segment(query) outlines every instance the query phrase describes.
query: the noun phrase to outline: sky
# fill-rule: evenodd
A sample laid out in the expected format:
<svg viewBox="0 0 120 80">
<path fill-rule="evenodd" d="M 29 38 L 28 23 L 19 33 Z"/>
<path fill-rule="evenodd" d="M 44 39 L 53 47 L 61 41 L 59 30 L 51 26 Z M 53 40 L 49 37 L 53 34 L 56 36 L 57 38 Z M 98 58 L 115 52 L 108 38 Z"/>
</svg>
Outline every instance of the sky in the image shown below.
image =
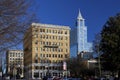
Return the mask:
<svg viewBox="0 0 120 80">
<path fill-rule="evenodd" d="M 103 26 L 110 16 L 115 16 L 119 11 L 120 13 L 120 0 L 34 0 L 31 6 L 31 11 L 35 11 L 33 12 L 35 13 L 37 18 L 40 23 L 51 24 L 59 25 L 70 26 L 71 30 L 72 29 L 76 27 L 75 24 L 77 19 L 78 13 L 79 9 L 80 10 L 82 15 L 85 20 L 85 25 L 87 26 L 88 32 L 88 41 L 91 42 L 94 40 L 95 36 L 95 34 L 99 33 L 102 29 Z M 19 45 L 18 49 L 23 49 L 23 45 Z"/>
<path fill-rule="evenodd" d="M 85 25 L 87 26 L 88 30 L 88 41 L 91 42 L 94 40 L 95 36 L 95 34 L 99 33 L 102 29 L 103 26 L 110 16 L 115 16 L 119 11 L 120 13 L 120 0 L 35 0 L 35 2 L 33 6 L 35 9 L 36 16 L 38 19 L 40 23 L 51 24 L 62 25 L 66 26 L 70 26 L 71 30 L 72 29 L 77 26 L 75 26 L 75 25 L 78 14 L 78 10 L 80 10 L 82 15 L 85 20 Z"/>
</svg>

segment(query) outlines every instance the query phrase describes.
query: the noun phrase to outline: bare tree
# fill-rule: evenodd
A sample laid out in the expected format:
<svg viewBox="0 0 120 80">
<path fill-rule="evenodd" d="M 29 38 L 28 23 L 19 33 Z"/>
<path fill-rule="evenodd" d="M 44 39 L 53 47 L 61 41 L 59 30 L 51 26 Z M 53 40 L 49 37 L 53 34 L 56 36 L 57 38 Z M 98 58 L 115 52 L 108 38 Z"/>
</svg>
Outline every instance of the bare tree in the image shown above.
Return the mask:
<svg viewBox="0 0 120 80">
<path fill-rule="evenodd" d="M 101 72 L 102 74 L 101 69 L 101 58 L 102 52 L 100 52 L 100 46 L 101 36 L 99 32 L 97 35 L 96 33 L 95 40 L 93 42 L 93 49 L 95 54 L 97 55 L 98 63 L 99 76 L 100 78 L 101 76 Z"/>
<path fill-rule="evenodd" d="M 33 21 L 33 17 L 34 13 L 32 12 L 30 12 L 30 7 L 31 1 L 29 0 L 0 0 L 0 51 L 3 51 L 9 48 L 10 47 L 15 46 L 22 41 L 23 37 L 23 35 L 25 31 L 31 23 Z"/>
</svg>

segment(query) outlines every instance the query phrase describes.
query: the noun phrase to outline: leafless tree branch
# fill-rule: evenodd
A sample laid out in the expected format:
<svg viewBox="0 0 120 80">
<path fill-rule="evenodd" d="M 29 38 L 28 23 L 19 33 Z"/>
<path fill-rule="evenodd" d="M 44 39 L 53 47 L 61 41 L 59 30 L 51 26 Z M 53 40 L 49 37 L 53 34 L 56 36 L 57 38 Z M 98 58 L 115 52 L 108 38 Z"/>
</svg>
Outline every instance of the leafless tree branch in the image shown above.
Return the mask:
<svg viewBox="0 0 120 80">
<path fill-rule="evenodd" d="M 0 51 L 6 50 L 7 49 L 13 46 L 15 46 L 20 43 L 23 39 L 23 35 L 24 33 L 31 23 L 31 22 L 35 20 L 34 15 L 34 13 L 29 11 L 30 6 L 31 4 L 31 0 L 0 0 Z"/>
</svg>

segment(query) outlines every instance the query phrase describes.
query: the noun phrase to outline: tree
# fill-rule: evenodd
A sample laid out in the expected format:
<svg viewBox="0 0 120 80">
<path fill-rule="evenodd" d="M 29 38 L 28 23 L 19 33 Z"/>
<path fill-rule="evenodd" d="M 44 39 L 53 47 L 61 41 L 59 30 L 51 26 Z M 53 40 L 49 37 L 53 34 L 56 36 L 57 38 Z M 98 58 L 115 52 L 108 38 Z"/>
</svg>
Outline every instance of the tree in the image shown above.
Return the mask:
<svg viewBox="0 0 120 80">
<path fill-rule="evenodd" d="M 102 53 L 100 50 L 100 46 L 101 36 L 99 32 L 97 35 L 96 33 L 95 40 L 93 42 L 93 47 L 94 55 L 97 55 L 97 58 L 96 58 L 98 62 L 98 67 L 97 67 L 99 71 L 99 77 L 101 77 L 101 59 L 100 61 Z"/>
<path fill-rule="evenodd" d="M 14 46 L 21 42 L 23 38 L 23 35 L 26 30 L 33 20 L 34 19 L 33 16 L 34 15 L 32 11 L 31 13 L 29 9 L 30 7 L 31 1 L 29 0 L 0 0 L 0 51 L 3 51 L 9 48 L 10 47 Z"/>
<path fill-rule="evenodd" d="M 108 21 L 107 21 L 103 27 L 102 31 L 101 32 L 101 36 L 100 47 L 100 51 L 103 53 L 102 58 L 102 65 L 105 70 L 109 70 L 113 72 L 120 70 L 120 14 L 115 15 L 117 16 L 110 17 Z"/>
<path fill-rule="evenodd" d="M 87 66 L 86 63 L 87 65 L 86 61 L 83 60 L 79 58 L 79 59 L 75 57 L 72 57 L 74 58 L 70 58 L 67 62 L 69 72 L 70 70 L 71 77 L 81 77 L 90 76 L 95 74 L 94 71 L 95 70 L 90 69 L 89 70 Z"/>
<path fill-rule="evenodd" d="M 17 79 L 20 79 L 22 77 L 20 76 L 22 73 L 22 68 L 18 67 L 17 69 L 16 67 L 17 72 L 16 76 L 17 74 Z"/>
</svg>

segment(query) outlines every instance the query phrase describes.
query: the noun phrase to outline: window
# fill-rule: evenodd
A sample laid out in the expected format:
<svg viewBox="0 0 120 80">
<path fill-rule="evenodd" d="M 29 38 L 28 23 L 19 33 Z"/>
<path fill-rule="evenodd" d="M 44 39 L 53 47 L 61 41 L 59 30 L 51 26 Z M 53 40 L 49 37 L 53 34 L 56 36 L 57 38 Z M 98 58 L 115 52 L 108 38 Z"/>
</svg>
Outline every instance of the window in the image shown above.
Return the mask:
<svg viewBox="0 0 120 80">
<path fill-rule="evenodd" d="M 12 57 L 15 57 L 15 53 L 14 54 L 13 52 Z"/>
<path fill-rule="evenodd" d="M 61 31 L 61 34 L 63 34 L 63 31 Z"/>
<path fill-rule="evenodd" d="M 54 59 L 54 54 L 52 56 Z"/>
<path fill-rule="evenodd" d="M 51 54 L 49 54 L 49 57 L 51 57 Z"/>
<path fill-rule="evenodd" d="M 42 38 L 42 35 L 40 35 L 40 38 Z"/>
<path fill-rule="evenodd" d="M 55 54 L 56 59 L 57 58 L 57 54 Z"/>
<path fill-rule="evenodd" d="M 49 45 L 51 45 L 51 42 L 49 42 Z"/>
<path fill-rule="evenodd" d="M 54 40 L 54 35 L 53 38 Z"/>
<path fill-rule="evenodd" d="M 37 72 L 35 72 L 34 75 L 35 78 L 39 78 L 39 73 Z M 38 66 L 35 66 L 35 69 L 38 69 Z"/>
<path fill-rule="evenodd" d="M 51 33 L 51 30 L 49 30 L 49 33 Z"/>
<path fill-rule="evenodd" d="M 23 57 L 23 53 L 21 53 L 21 57 Z"/>
<path fill-rule="evenodd" d="M 38 41 L 35 41 L 36 46 L 38 43 Z"/>
<path fill-rule="evenodd" d="M 45 54 L 43 54 L 43 57 L 45 57 Z"/>
<path fill-rule="evenodd" d="M 35 49 L 36 53 L 38 51 L 38 47 L 36 47 Z"/>
<path fill-rule="evenodd" d="M 43 57 L 41 52 L 40 57 Z"/>
<path fill-rule="evenodd" d="M 59 41 L 60 39 L 60 35 L 58 39 Z"/>
<path fill-rule="evenodd" d="M 45 51 L 45 48 L 43 48 L 43 51 Z"/>
<path fill-rule="evenodd" d="M 48 39 L 48 35 L 47 34 L 46 39 Z"/>
<path fill-rule="evenodd" d="M 42 45 L 42 41 L 40 41 L 41 46 Z"/>
<path fill-rule="evenodd" d="M 68 46 L 67 42 L 66 45 L 67 46 Z"/>
<path fill-rule="evenodd" d="M 40 48 L 41 51 L 44 51 L 42 50 L 44 49 Z"/>
<path fill-rule="evenodd" d="M 36 52 L 35 59 L 35 63 L 38 63 L 38 54 Z"/>
<path fill-rule="evenodd" d="M 67 31 L 65 31 L 65 34 L 67 34 Z"/>
<path fill-rule="evenodd" d="M 54 29 L 53 32 L 54 34 Z"/>
<path fill-rule="evenodd" d="M 46 57 L 48 57 L 48 54 L 46 54 Z"/>
<path fill-rule="evenodd" d="M 65 37 L 65 40 L 68 40 L 68 37 Z"/>
<path fill-rule="evenodd" d="M 49 39 L 51 39 L 51 36 L 49 36 Z"/>
<path fill-rule="evenodd" d="M 69 55 L 65 54 L 65 58 L 68 58 L 68 56 Z"/>
<path fill-rule="evenodd" d="M 66 49 L 66 52 L 68 52 L 68 49 Z"/>
<path fill-rule="evenodd" d="M 48 30 L 47 28 L 47 32 L 48 34 Z"/>
<path fill-rule="evenodd" d="M 63 58 L 63 55 L 61 55 L 61 58 Z"/>
<path fill-rule="evenodd" d="M 59 29 L 58 34 L 60 34 L 60 30 Z"/>
<path fill-rule="evenodd" d="M 35 38 L 38 38 L 38 35 L 37 34 L 33 36 L 37 37 Z"/>
<path fill-rule="evenodd" d="M 84 26 L 83 21 L 84 20 L 80 20 L 80 26 Z"/>
<path fill-rule="evenodd" d="M 36 30 L 35 28 L 35 32 L 38 32 L 37 28 Z"/>
<path fill-rule="evenodd" d="M 57 37 L 56 35 L 56 39 L 57 41 Z"/>
<path fill-rule="evenodd" d="M 61 40 L 63 40 L 63 37 L 61 37 Z"/>
<path fill-rule="evenodd" d="M 58 54 L 58 58 L 60 58 L 60 54 Z"/>
<path fill-rule="evenodd" d="M 10 53 L 10 57 L 12 57 L 12 53 Z"/>
<path fill-rule="evenodd" d="M 43 39 L 45 39 L 45 35 L 43 35 Z"/>
<path fill-rule="evenodd" d="M 57 33 L 57 30 L 55 30 L 55 33 Z"/>
</svg>

